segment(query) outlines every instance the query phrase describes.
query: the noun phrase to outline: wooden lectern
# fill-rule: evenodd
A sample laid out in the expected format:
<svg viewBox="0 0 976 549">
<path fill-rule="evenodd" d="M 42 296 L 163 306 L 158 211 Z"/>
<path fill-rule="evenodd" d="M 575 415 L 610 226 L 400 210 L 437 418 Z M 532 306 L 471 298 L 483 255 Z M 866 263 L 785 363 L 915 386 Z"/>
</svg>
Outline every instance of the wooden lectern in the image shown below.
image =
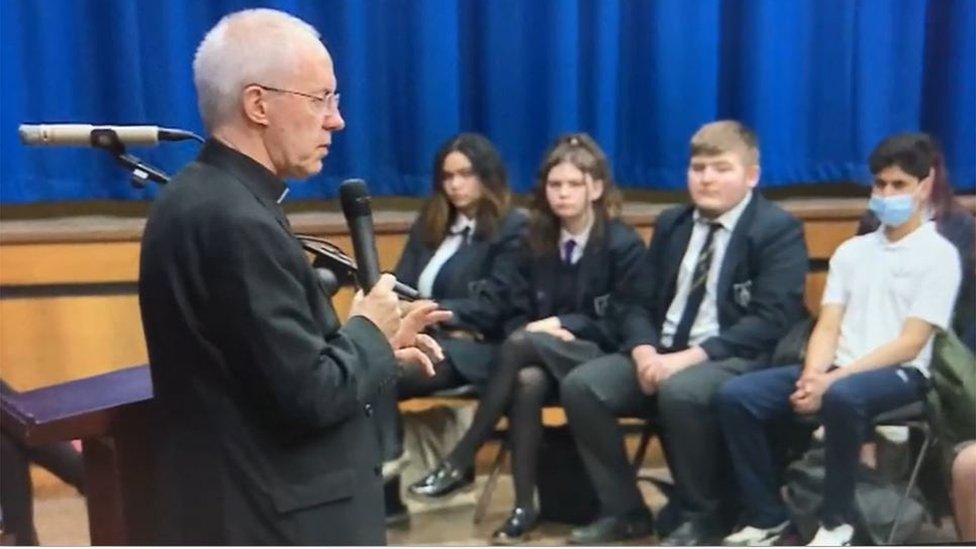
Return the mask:
<svg viewBox="0 0 976 549">
<path fill-rule="evenodd" d="M 153 541 L 153 495 L 150 475 L 152 470 L 151 435 L 149 423 L 149 404 L 153 396 L 149 367 L 143 365 L 31 391 L 2 395 L 2 414 L 0 420 L 3 430 L 29 445 L 81 439 L 86 477 L 87 507 L 92 545 L 146 545 Z"/>
</svg>

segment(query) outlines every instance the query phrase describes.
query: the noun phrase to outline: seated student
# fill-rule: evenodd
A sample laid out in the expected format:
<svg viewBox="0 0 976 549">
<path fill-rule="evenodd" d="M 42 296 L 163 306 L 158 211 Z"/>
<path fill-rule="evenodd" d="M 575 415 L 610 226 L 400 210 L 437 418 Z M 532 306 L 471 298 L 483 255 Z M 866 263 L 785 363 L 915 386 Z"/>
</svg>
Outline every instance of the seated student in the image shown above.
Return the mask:
<svg viewBox="0 0 976 549">
<path fill-rule="evenodd" d="M 657 413 L 668 463 L 677 486 L 675 503 L 683 522 L 662 542 L 689 546 L 721 539 L 721 473 L 726 464 L 717 420 L 711 409 L 712 395 L 724 381 L 762 366 L 783 333 L 806 313 L 802 300 L 808 260 L 800 221 L 753 191 L 759 180 L 759 150 L 755 135 L 738 121 L 720 121 L 704 125 L 693 135 L 687 177 L 692 203 L 661 212 L 631 297 L 614 313 L 623 339 L 622 352 L 597 359 L 572 371 L 562 382 L 562 399 L 578 448 L 601 501 L 601 519 L 571 532 L 570 543 L 595 544 L 645 536 L 653 530 L 653 521 L 636 484 L 635 471 L 627 459 L 616 417 Z"/>
<path fill-rule="evenodd" d="M 832 257 L 819 318 L 808 343 L 805 364 L 773 368 L 728 381 L 717 396 L 717 408 L 745 505 L 744 528 L 723 540 L 730 545 L 770 545 L 788 524 L 788 514 L 780 498 L 778 478 L 766 429 L 774 424 L 791 425 L 791 416 L 817 414 L 825 429 L 826 471 L 821 526 L 810 545 L 848 545 L 854 533 L 852 508 L 859 451 L 872 429 L 873 416 L 923 399 L 934 331 L 948 328 L 960 279 L 959 253 L 937 232 L 927 213 L 927 201 L 932 188 L 934 156 L 931 148 L 912 136 L 897 135 L 884 140 L 872 153 L 868 162 L 875 181 L 869 207 L 883 224 L 879 230 L 844 242 Z"/>
<path fill-rule="evenodd" d="M 931 136 L 923 133 L 914 133 L 901 136 L 906 140 L 916 140 L 919 147 L 931 150 L 933 161 L 933 174 L 931 195 L 929 199 L 927 213 L 934 222 L 937 231 L 955 246 L 960 255 L 962 267 L 962 279 L 952 323 L 953 330 L 970 349 L 976 352 L 976 241 L 976 217 L 954 198 L 941 148 Z M 864 234 L 875 231 L 881 225 L 876 215 L 868 209 L 861 220 L 856 234 Z"/>
<path fill-rule="evenodd" d="M 503 337 L 503 312 L 507 306 L 507 293 L 515 276 L 519 242 L 528 220 L 524 213 L 511 207 L 506 170 L 500 155 L 490 141 L 479 134 L 459 134 L 445 142 L 436 154 L 433 171 L 433 195 L 424 205 L 408 236 L 404 251 L 394 272 L 398 280 L 418 289 L 423 297 L 435 300 L 442 308 L 453 312 L 453 319 L 440 327 L 434 336 L 447 358 L 435 368 L 435 376 L 429 377 L 420 368 L 404 370 L 392 395 L 377 404 L 376 408 L 384 459 L 391 463 L 404 453 L 396 401 L 429 394 L 435 391 L 471 384 L 483 387 L 496 360 L 498 345 Z M 407 519 L 406 509 L 400 499 L 399 476 L 395 474 L 386 487 L 387 522 Z"/>
<path fill-rule="evenodd" d="M 513 333 L 504 341 L 499 358 L 470 429 L 443 462 L 428 475 L 409 488 L 415 494 L 442 497 L 467 483 L 465 473 L 473 469 L 476 450 L 485 442 L 500 417 L 508 412 L 516 501 L 509 519 L 492 535 L 494 543 L 513 543 L 523 540 L 536 523 L 538 512 L 534 503 L 536 470 L 542 433 L 541 408 L 558 390 L 558 381 L 579 364 L 617 349 L 618 341 L 604 314 L 612 291 L 632 277 L 645 246 L 636 232 L 616 218 L 622 204 L 606 157 L 595 141 L 586 134 L 573 134 L 560 138 L 550 150 L 540 169 L 532 209 L 531 222 L 519 270 L 519 284 L 513 292 L 514 316 L 506 324 Z"/>
<path fill-rule="evenodd" d="M 952 500 L 956 526 L 960 542 L 976 542 L 976 441 L 969 441 L 954 459 L 952 466 Z"/>
</svg>

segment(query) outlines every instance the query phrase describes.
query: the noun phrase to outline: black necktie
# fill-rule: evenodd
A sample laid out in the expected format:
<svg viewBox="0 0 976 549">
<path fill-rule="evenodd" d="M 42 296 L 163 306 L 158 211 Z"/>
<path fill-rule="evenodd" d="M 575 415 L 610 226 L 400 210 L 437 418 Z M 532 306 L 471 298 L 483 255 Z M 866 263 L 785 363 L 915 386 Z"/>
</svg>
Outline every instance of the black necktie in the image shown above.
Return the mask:
<svg viewBox="0 0 976 549">
<path fill-rule="evenodd" d="M 714 235 L 721 226 L 717 223 L 709 223 L 709 231 L 694 268 L 689 294 L 679 323 L 676 330 L 671 347 L 677 351 L 687 347 L 691 328 L 697 316 L 706 291 L 706 287 L 712 259 L 714 252 Z"/>
<path fill-rule="evenodd" d="M 454 272 L 458 266 L 456 259 L 459 252 L 469 245 L 469 238 L 471 231 L 471 226 L 466 226 L 460 230 L 449 233 L 461 237 L 461 243 L 457 249 L 443 264 L 435 277 L 431 290 L 431 297 L 440 298 L 446 295 L 448 289 L 447 285 L 454 278 Z"/>
<path fill-rule="evenodd" d="M 570 239 L 563 244 L 564 248 L 564 255 L 563 260 L 566 265 L 571 265 L 573 264 L 572 260 L 574 251 L 576 246 L 576 240 Z"/>
<path fill-rule="evenodd" d="M 453 234 L 461 236 L 461 242 L 460 247 L 463 247 L 469 244 L 469 239 L 471 231 L 471 226 L 466 226 L 460 230 L 451 234 Z"/>
</svg>

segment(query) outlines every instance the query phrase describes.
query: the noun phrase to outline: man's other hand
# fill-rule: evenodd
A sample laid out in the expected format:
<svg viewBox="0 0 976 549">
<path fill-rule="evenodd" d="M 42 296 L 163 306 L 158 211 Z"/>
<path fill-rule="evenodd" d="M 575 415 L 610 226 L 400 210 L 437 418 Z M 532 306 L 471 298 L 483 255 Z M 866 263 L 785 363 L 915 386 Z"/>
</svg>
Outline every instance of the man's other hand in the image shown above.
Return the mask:
<svg viewBox="0 0 976 549">
<path fill-rule="evenodd" d="M 415 303 L 403 318 L 399 328 L 390 339 L 391 344 L 395 350 L 406 347 L 417 346 L 416 340 L 418 335 L 429 327 L 436 324 L 450 320 L 454 316 L 451 311 L 438 309 L 439 305 L 435 302 L 428 300 L 423 300 Z"/>
</svg>

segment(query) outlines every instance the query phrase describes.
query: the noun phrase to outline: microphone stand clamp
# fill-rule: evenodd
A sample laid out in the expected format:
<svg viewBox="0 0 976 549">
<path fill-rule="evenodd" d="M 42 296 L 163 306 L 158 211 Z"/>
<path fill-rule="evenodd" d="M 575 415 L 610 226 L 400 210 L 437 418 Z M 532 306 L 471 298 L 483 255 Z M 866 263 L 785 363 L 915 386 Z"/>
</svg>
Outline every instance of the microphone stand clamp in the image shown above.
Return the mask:
<svg viewBox="0 0 976 549">
<path fill-rule="evenodd" d="M 114 130 L 107 128 L 99 128 L 92 131 L 91 138 L 92 146 L 106 151 L 123 167 L 131 172 L 130 182 L 134 188 L 141 189 L 145 188 L 146 184 L 151 181 L 161 185 L 169 183 L 169 176 L 160 170 L 146 163 L 137 157 L 127 152 L 125 146 Z"/>
</svg>

